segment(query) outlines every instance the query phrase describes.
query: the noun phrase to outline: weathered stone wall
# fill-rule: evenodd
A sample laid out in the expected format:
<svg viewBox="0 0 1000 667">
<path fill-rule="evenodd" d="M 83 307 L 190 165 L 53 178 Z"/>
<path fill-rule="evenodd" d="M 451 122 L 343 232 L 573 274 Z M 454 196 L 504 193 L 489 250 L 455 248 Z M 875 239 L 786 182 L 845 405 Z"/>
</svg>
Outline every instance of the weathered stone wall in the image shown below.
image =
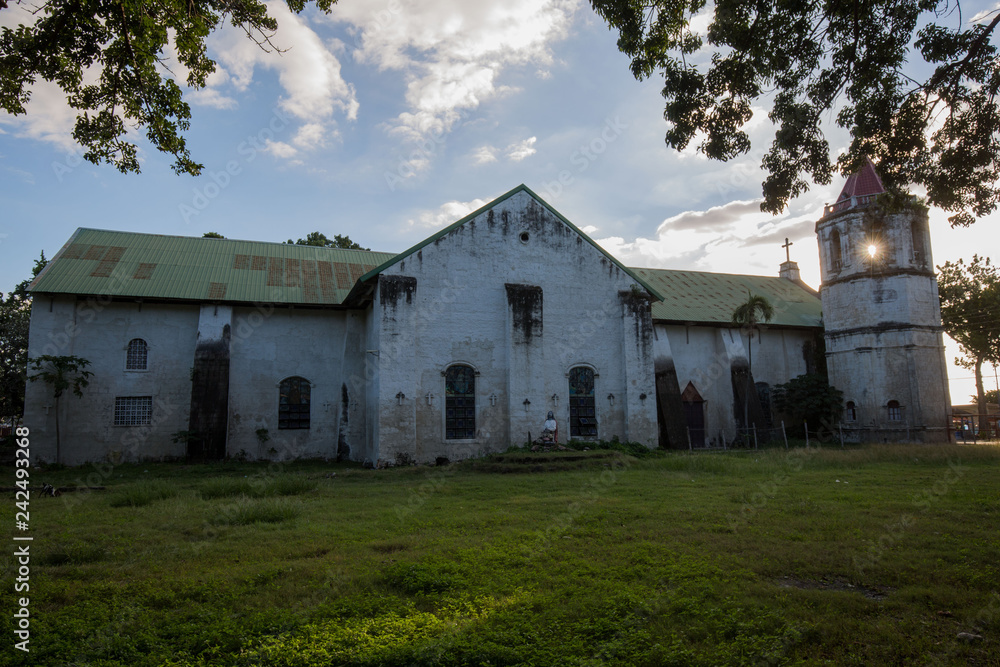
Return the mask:
<svg viewBox="0 0 1000 667">
<path fill-rule="evenodd" d="M 358 458 L 364 447 L 365 427 L 364 422 L 365 386 L 363 360 L 363 314 L 357 312 L 280 307 L 261 305 L 256 307 L 237 307 L 233 309 L 228 455 L 281 460 L 296 458 Z M 282 380 L 296 375 L 310 381 L 310 429 L 278 429 L 279 386 Z M 268 440 L 262 443 L 255 432 L 266 428 Z"/>
<path fill-rule="evenodd" d="M 380 328 L 380 349 L 402 350 L 403 354 L 381 355 L 379 398 L 380 430 L 378 458 L 386 461 L 407 450 L 420 462 L 442 456 L 454 460 L 524 442 L 539 435 L 547 411 L 552 410 L 560 424 L 560 440 L 569 438 L 568 373 L 574 365 L 588 365 L 595 370 L 595 401 L 601 438 L 630 438 L 654 447 L 657 443 L 651 332 L 649 317 L 623 305 L 621 292 L 630 292 L 634 281 L 604 255 L 525 192 L 520 192 L 384 271 L 379 289 L 389 277 L 414 279 L 412 291 L 397 292 L 396 299 L 376 298 L 373 309 Z M 474 367 L 476 375 L 476 438 L 465 440 L 445 439 L 445 369 L 459 363 Z M 397 425 L 415 423 L 415 443 Z"/>
<path fill-rule="evenodd" d="M 746 336 L 738 330 L 712 326 L 657 324 L 655 345 L 658 367 L 666 368 L 672 363 L 681 393 L 691 381 L 705 402 L 706 445 L 722 446 L 723 441 L 730 442 L 736 438 L 737 419 L 733 393 L 732 368 L 745 369 L 748 361 Z M 765 382 L 772 387 L 807 372 L 806 350 L 814 340 L 816 332 L 810 329 L 769 328 L 753 338 L 752 369 L 754 382 Z"/>
<path fill-rule="evenodd" d="M 198 305 L 142 304 L 135 302 L 112 302 L 108 299 L 82 299 L 40 296 L 33 303 L 28 357 L 45 355 L 82 357 L 92 362 L 88 369 L 94 374 L 80 399 L 68 392 L 60 400 L 61 461 L 70 465 L 93 461 L 131 461 L 185 456 L 185 443 L 171 443 L 171 434 L 188 429 L 191 388 L 191 372 L 197 340 L 199 309 Z M 50 388 L 42 382 L 28 382 L 24 423 L 31 429 L 32 455 L 39 461 L 53 462 L 56 458 L 55 421 L 55 403 Z M 114 426 L 115 397 L 152 396 L 151 424 L 147 426 Z M 125 370 L 128 342 L 139 337 L 148 343 L 147 371 Z"/>
<path fill-rule="evenodd" d="M 824 314 L 827 357 L 831 383 L 844 392 L 844 399 L 857 405 L 857 421 L 846 425 L 870 430 L 861 437 L 891 438 L 908 438 L 927 441 L 947 441 L 950 405 L 940 315 L 940 307 L 925 210 L 919 208 L 880 216 L 873 215 L 874 209 L 859 207 L 828 215 L 817 222 L 823 282 L 821 293 Z M 902 419 L 890 419 L 888 401 L 899 401 Z M 870 244 L 877 249 L 873 259 L 866 251 Z"/>
</svg>

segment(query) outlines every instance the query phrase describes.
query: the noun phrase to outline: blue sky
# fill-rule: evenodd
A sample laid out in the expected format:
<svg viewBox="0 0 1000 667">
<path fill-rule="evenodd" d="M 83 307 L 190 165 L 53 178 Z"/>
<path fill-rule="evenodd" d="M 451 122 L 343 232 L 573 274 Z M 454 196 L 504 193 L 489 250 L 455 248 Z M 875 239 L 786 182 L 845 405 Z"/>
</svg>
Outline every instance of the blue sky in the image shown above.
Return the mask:
<svg viewBox="0 0 1000 667">
<path fill-rule="evenodd" d="M 762 109 L 749 124 L 754 147 L 748 156 L 726 164 L 708 161 L 692 149 L 677 154 L 665 146 L 659 78 L 635 82 L 608 26 L 580 0 L 340 0 L 330 16 L 311 10 L 294 18 L 277 2 L 271 6 L 281 25 L 273 41 L 286 52 L 265 54 L 234 29 L 213 34 L 209 46 L 220 67 L 205 90 L 190 92 L 193 116 L 188 142 L 194 159 L 206 165 L 201 177 L 173 175 L 169 160 L 139 139 L 143 174 L 122 176 L 114 168 L 82 162 L 70 138 L 74 115 L 53 86 L 38 84 L 26 117 L 0 116 L 0 289 L 4 292 L 26 276 L 41 249 L 51 258 L 78 226 L 196 236 L 212 230 L 231 238 L 273 241 L 300 238 L 312 231 L 346 235 L 372 250 L 400 251 L 523 182 L 628 265 L 772 275 L 784 259 L 783 238 L 792 238 L 792 254 L 808 284 L 819 285 L 818 258 L 813 226 L 825 203 L 835 199 L 843 180 L 810 190 L 778 217 L 760 213 L 760 160 L 773 132 Z M 986 218 L 967 230 L 950 230 L 941 211 L 931 212 L 935 264 L 990 251 L 996 220 Z M 954 402 L 964 402 L 971 391 L 970 371 L 950 369 Z M 21 8 L 0 10 L 0 25 L 24 21 Z M 834 130 L 831 116 L 831 146 L 843 146 L 847 136 Z"/>
</svg>

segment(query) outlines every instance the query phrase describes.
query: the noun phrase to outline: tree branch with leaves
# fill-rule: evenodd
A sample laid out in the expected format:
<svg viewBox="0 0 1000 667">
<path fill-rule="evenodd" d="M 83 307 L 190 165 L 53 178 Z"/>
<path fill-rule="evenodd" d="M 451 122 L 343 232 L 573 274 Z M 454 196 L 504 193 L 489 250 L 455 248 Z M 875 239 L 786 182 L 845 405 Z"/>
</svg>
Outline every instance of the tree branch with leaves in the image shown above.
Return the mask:
<svg viewBox="0 0 1000 667">
<path fill-rule="evenodd" d="M 707 10 L 705 0 L 592 0 L 593 7 L 619 35 L 618 49 L 632 58 L 631 71 L 640 81 L 660 72 L 664 78 L 666 144 L 681 151 L 699 137 L 698 151 L 723 162 L 749 152 L 752 143 L 746 130 L 755 105 L 770 104 L 769 118 L 777 127 L 769 152 L 762 158 L 764 211 L 779 213 L 790 199 L 809 190 L 809 181 L 828 185 L 835 166 L 844 175 L 856 172 L 867 155 L 875 161 L 886 188 L 903 192 L 912 182 L 924 186 L 930 203 L 951 213 L 951 225 L 967 225 L 995 210 L 1000 200 L 1000 111 L 996 100 L 1000 82 L 1000 60 L 993 40 L 1000 21 L 1000 10 L 993 10 L 967 24 L 959 3 L 942 0 L 877 0 L 801 2 L 718 0 Z M 823 124 L 831 119 L 850 132 L 851 144 L 834 166 Z M 691 20 L 707 11 L 711 16 L 705 36 L 693 32 Z M 920 68 L 929 69 L 928 77 L 914 78 Z"/>
<path fill-rule="evenodd" d="M 991 263 L 989 258 L 975 255 L 968 265 L 961 259 L 956 262 L 949 262 L 937 267 L 942 322 L 945 330 L 959 345 L 963 356 L 955 360 L 957 365 L 974 371 L 980 423 L 984 429 L 988 427 L 986 400 L 983 378 L 982 365 L 987 362 L 1000 363 L 1000 271 Z"/>
<path fill-rule="evenodd" d="M 191 112 L 166 56 L 172 51 L 189 75 L 181 83 L 195 89 L 204 88 L 208 76 L 215 71 L 215 63 L 207 54 L 206 37 L 227 23 L 241 30 L 264 51 L 280 51 L 270 41 L 279 24 L 260 0 L 163 0 L 156 2 L 108 2 L 104 0 L 54 0 L 37 5 L 20 1 L 10 3 L 0 0 L 0 11 L 12 12 L 10 5 L 29 10 L 35 21 L 0 29 L 0 109 L 16 116 L 25 114 L 35 81 L 42 80 L 58 84 L 71 107 L 78 111 L 73 137 L 85 149 L 84 158 L 95 164 L 110 163 L 123 173 L 141 171 L 136 145 L 126 136 L 131 129 L 144 130 L 147 139 L 157 150 L 174 156 L 174 172 L 198 175 L 203 167 L 190 156 L 183 133 L 189 129 Z M 304 11 L 306 0 L 285 0 L 291 12 Z M 314 0 L 315 7 L 328 13 L 336 0 Z"/>
<path fill-rule="evenodd" d="M 30 369 L 37 372 L 28 378 L 31 382 L 41 381 L 48 385 L 52 391 L 55 402 L 56 445 L 56 462 L 61 463 L 60 414 L 60 399 L 67 390 L 79 397 L 83 397 L 83 389 L 89 385 L 89 378 L 94 374 L 84 369 L 91 364 L 88 360 L 74 356 L 41 355 L 41 356 L 29 359 Z"/>
</svg>

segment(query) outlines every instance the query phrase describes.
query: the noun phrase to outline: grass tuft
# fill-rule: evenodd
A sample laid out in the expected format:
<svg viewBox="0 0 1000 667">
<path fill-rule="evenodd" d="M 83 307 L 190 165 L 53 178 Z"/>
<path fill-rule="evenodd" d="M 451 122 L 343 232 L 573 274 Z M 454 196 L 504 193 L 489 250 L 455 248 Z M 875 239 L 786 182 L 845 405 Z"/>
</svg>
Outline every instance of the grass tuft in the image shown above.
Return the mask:
<svg viewBox="0 0 1000 667">
<path fill-rule="evenodd" d="M 287 500 L 282 498 L 266 498 L 258 499 L 243 497 L 235 502 L 220 518 L 220 523 L 231 525 L 249 525 L 259 523 L 279 523 L 293 519 L 301 513 L 301 508 Z"/>
<path fill-rule="evenodd" d="M 239 478 L 225 477 L 210 480 L 202 485 L 199 492 L 203 499 L 227 498 L 246 496 L 252 498 L 299 495 L 314 490 L 317 485 L 317 481 L 298 475 L 282 475 L 272 477 L 260 476 Z"/>
<path fill-rule="evenodd" d="M 115 490 L 110 502 L 111 507 L 140 507 L 148 505 L 158 500 L 172 498 L 178 495 L 179 489 L 174 485 L 168 482 L 160 480 L 154 480 L 146 483 L 125 485 Z"/>
</svg>

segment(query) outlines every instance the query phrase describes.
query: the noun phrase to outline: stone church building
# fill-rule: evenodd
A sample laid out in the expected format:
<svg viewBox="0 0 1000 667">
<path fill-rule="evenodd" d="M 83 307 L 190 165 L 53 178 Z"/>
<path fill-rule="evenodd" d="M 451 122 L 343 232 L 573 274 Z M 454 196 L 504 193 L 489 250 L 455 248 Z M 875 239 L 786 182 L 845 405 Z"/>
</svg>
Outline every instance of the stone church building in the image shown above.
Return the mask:
<svg viewBox="0 0 1000 667">
<path fill-rule="evenodd" d="M 733 442 L 745 418 L 762 429 L 773 420 L 769 390 L 824 363 L 847 403 L 843 424 L 851 433 L 946 442 L 948 397 L 940 321 L 925 210 L 867 219 L 881 185 L 871 165 L 849 180 L 840 198 L 817 223 L 824 283 L 819 295 L 801 281 L 791 260 L 773 277 L 625 267 L 523 184 L 400 254 L 258 242 L 78 229 L 30 286 L 33 297 L 29 356 L 72 355 L 90 360 L 93 376 L 81 399 L 68 394 L 59 400 L 61 445 L 57 455 L 55 401 L 44 382 L 28 383 L 25 417 L 37 459 L 67 463 L 175 458 L 345 458 L 377 464 L 466 458 L 537 438 L 548 411 L 555 413 L 560 441 L 614 439 L 685 449 Z M 730 325 L 732 312 L 751 292 L 766 297 L 776 309 L 772 322 L 752 343 L 752 378 L 748 378 L 747 336 Z M 879 263 L 866 258 L 867 246 L 878 244 Z"/>
</svg>

